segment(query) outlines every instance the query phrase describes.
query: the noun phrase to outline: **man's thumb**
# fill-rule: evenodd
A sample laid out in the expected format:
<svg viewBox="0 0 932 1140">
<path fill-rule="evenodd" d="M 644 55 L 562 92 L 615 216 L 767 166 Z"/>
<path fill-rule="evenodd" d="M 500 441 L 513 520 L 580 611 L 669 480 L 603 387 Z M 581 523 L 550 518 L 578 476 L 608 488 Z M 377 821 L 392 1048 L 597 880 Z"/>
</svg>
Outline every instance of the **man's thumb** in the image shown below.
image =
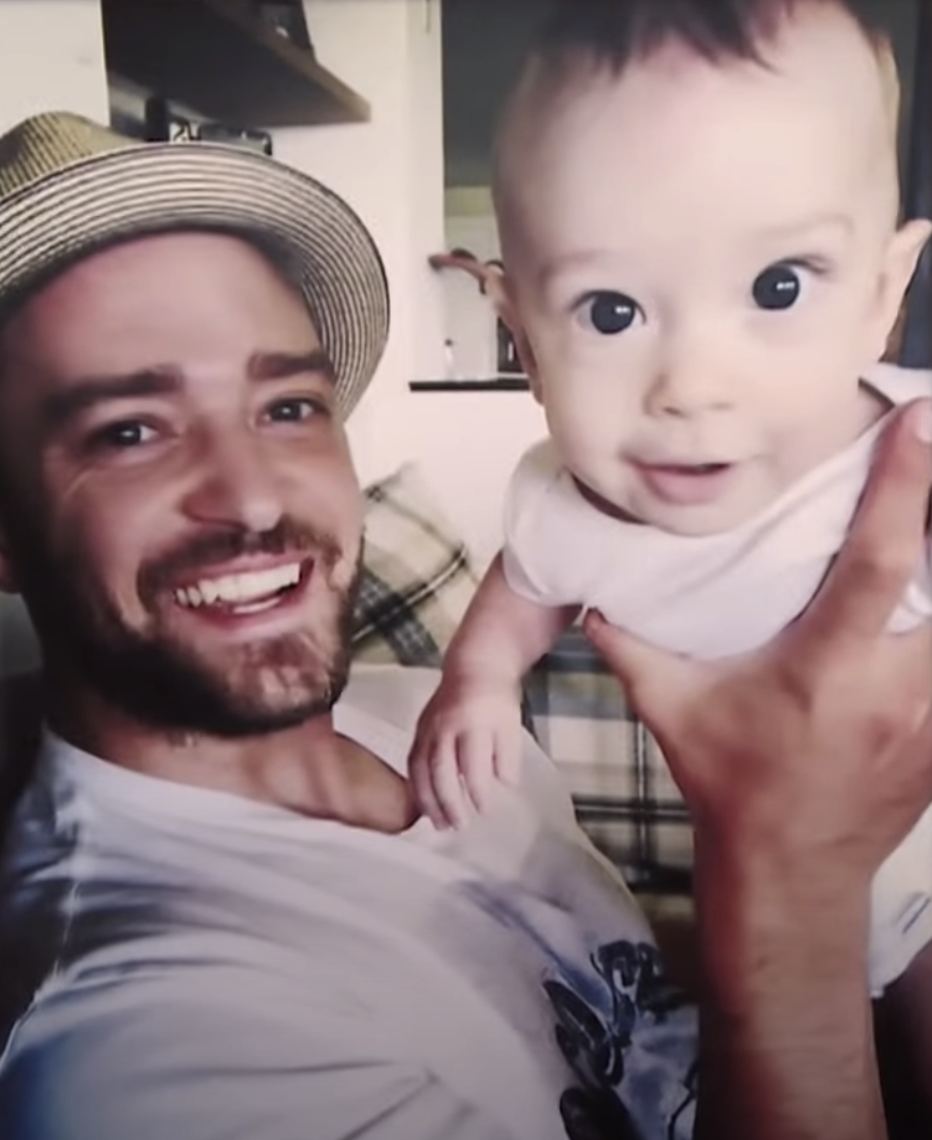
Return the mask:
<svg viewBox="0 0 932 1140">
<path fill-rule="evenodd" d="M 625 630 L 611 624 L 597 610 L 588 610 L 583 621 L 583 631 L 590 642 L 616 676 L 630 699 L 640 708 L 649 703 L 653 693 L 659 686 L 661 677 L 667 674 L 678 663 L 677 659 L 649 645 Z"/>
</svg>

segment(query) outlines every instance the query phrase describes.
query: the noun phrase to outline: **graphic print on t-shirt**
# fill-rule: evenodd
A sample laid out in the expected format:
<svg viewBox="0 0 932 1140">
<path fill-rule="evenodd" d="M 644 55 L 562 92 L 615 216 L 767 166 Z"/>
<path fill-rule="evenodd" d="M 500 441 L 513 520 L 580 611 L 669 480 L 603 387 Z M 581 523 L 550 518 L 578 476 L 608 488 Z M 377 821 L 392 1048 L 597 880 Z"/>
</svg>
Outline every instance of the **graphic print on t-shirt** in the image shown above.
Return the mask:
<svg viewBox="0 0 932 1140">
<path fill-rule="evenodd" d="M 561 963 L 560 972 L 543 983 L 556 1015 L 556 1042 L 579 1083 L 560 1096 L 560 1111 L 569 1140 L 680 1140 L 692 1135 L 697 1079 L 696 1045 L 697 1031 L 696 1011 L 684 994 L 666 980 L 657 948 L 644 942 L 617 941 L 601 945 L 591 957 L 592 974 L 569 962 Z"/>
</svg>

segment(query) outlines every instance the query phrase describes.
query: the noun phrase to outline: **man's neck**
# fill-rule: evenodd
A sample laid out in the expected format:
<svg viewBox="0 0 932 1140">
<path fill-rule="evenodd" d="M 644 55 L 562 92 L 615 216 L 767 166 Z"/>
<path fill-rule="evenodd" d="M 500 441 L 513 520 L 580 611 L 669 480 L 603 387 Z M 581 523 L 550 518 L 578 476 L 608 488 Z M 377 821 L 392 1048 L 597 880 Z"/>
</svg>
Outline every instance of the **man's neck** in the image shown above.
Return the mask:
<svg viewBox="0 0 932 1140">
<path fill-rule="evenodd" d="M 142 724 L 96 695 L 69 685 L 50 686 L 47 714 L 50 728 L 69 743 L 103 760 L 144 775 L 263 802 L 309 817 L 331 819 L 360 827 L 389 832 L 399 831 L 411 824 L 417 815 L 408 783 L 377 756 L 335 730 L 332 712 L 320 713 L 297 726 L 267 734 L 237 738 L 223 738 L 204 734 L 162 730 Z"/>
</svg>

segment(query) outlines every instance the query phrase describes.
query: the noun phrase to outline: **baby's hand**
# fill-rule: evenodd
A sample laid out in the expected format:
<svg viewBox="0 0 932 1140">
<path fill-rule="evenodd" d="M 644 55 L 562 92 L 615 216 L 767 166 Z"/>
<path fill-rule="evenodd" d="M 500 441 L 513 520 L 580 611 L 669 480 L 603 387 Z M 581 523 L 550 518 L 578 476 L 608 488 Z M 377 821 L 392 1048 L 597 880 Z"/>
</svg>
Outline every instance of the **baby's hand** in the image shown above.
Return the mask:
<svg viewBox="0 0 932 1140">
<path fill-rule="evenodd" d="M 467 795 L 475 809 L 481 812 L 487 806 L 494 779 L 513 786 L 517 783 L 521 751 L 520 693 L 517 687 L 499 678 L 485 679 L 475 676 L 446 675 L 420 716 L 409 761 L 409 770 L 416 797 L 423 812 L 438 828 L 462 826 L 468 818 Z"/>
</svg>

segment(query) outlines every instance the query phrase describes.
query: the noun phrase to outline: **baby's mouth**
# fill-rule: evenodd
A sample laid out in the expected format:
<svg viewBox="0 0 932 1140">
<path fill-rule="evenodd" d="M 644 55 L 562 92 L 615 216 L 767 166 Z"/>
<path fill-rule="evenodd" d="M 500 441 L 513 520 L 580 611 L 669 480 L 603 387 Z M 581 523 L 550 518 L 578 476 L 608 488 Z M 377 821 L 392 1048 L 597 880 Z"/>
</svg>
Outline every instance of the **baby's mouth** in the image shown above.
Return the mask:
<svg viewBox="0 0 932 1140">
<path fill-rule="evenodd" d="M 642 466 L 651 470 L 670 472 L 676 474 L 700 476 L 714 474 L 726 470 L 732 464 L 721 462 L 714 462 L 710 463 L 690 464 L 643 464 Z"/>
<path fill-rule="evenodd" d="M 702 463 L 639 463 L 635 465 L 650 492 L 659 499 L 675 506 L 693 506 L 711 503 L 726 489 L 731 475 L 738 465 L 734 463 L 713 461 Z"/>
</svg>

